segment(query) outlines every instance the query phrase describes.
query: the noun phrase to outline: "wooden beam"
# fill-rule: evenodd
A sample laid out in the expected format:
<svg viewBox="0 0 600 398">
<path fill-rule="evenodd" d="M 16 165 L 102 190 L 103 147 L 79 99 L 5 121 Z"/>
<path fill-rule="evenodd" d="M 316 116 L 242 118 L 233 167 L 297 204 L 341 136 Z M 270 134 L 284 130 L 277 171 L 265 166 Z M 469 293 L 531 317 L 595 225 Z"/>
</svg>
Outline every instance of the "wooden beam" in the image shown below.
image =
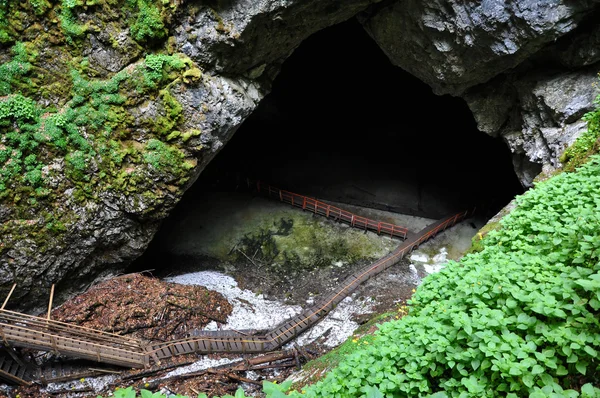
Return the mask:
<svg viewBox="0 0 600 398">
<path fill-rule="evenodd" d="M 15 282 L 12 287 L 2 306 L 1 309 L 1 310 L 5 310 L 4 309 L 8 301 L 17 285 Z"/>
<path fill-rule="evenodd" d="M 51 317 L 51 311 L 53 300 L 55 286 L 56 285 L 52 284 L 50 295 L 49 304 L 48 306 L 47 319 L 49 321 Z"/>
</svg>

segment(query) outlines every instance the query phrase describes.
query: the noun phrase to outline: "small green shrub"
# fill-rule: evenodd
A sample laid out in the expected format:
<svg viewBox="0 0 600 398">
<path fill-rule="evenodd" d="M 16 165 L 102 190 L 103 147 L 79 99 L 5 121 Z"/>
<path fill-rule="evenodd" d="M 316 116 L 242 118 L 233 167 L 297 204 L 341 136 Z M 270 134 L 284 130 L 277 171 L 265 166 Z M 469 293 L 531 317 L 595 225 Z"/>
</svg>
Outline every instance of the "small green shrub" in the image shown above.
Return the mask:
<svg viewBox="0 0 600 398">
<path fill-rule="evenodd" d="M 161 13 L 161 4 L 152 0 L 129 0 L 128 3 L 133 10 L 137 10 L 137 18 L 130 28 L 131 36 L 137 41 L 142 42 L 150 40 L 154 40 L 164 38 L 166 35 L 166 31 L 163 19 Z"/>
<path fill-rule="evenodd" d="M 51 4 L 46 0 L 30 0 L 30 3 L 36 15 L 41 15 L 45 13 L 51 6 Z"/>
<path fill-rule="evenodd" d="M 36 134 L 38 126 L 37 122 L 40 112 L 35 102 L 18 94 L 4 97 L 0 100 L 0 128 L 4 128 L 5 132 L 0 141 L 0 194 L 8 189 L 12 182 L 21 182 L 35 187 L 42 183 L 41 164 L 34 153 L 39 145 Z"/>
<path fill-rule="evenodd" d="M 151 139 L 147 144 L 143 156 L 145 161 L 158 171 L 165 172 L 177 177 L 182 177 L 192 166 L 185 161 L 185 156 L 182 151 L 175 147 L 165 143 L 157 139 Z"/>
<path fill-rule="evenodd" d="M 154 54 L 150 54 L 146 56 L 144 63 L 143 78 L 143 86 L 139 88 L 143 91 L 143 90 L 148 88 L 153 89 L 157 88 L 159 84 L 168 78 L 168 75 L 171 70 L 181 70 L 191 64 L 189 60 L 176 55 Z"/>
<path fill-rule="evenodd" d="M 600 148 L 600 107 L 588 113 L 583 118 L 587 123 L 587 129 L 570 147 L 566 149 L 560 159 L 560 160 L 564 165 L 564 171 L 572 171 L 587 161 L 587 160 L 592 154 L 597 153 Z M 600 105 L 600 95 L 594 101 L 595 104 Z"/>
<path fill-rule="evenodd" d="M 10 94 L 12 85 L 16 78 L 20 78 L 28 73 L 31 68 L 31 64 L 28 62 L 28 58 L 25 46 L 22 42 L 17 42 L 11 49 L 13 56 L 12 60 L 0 65 L 0 95 L 6 95 Z"/>
<path fill-rule="evenodd" d="M 10 41 L 10 37 L 8 21 L 9 7 L 10 3 L 9 0 L 0 0 L 0 43 L 6 43 Z"/>
<path fill-rule="evenodd" d="M 77 5 L 77 0 L 62 0 L 61 5 L 61 11 L 59 15 L 59 19 L 61 24 L 61 27 L 64 33 L 67 37 L 71 43 L 73 39 L 81 37 L 86 33 L 87 27 L 78 23 L 75 15 L 74 10 Z"/>
</svg>

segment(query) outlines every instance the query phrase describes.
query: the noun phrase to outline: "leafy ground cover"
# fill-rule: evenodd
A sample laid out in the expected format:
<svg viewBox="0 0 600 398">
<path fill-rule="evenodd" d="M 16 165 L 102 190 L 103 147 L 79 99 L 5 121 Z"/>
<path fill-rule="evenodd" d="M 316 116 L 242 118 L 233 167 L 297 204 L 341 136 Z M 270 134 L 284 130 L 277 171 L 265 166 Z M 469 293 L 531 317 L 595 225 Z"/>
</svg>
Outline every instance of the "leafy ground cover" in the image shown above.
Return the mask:
<svg viewBox="0 0 600 398">
<path fill-rule="evenodd" d="M 597 396 L 600 387 L 598 352 L 600 348 L 600 327 L 598 317 L 600 304 L 600 156 L 594 156 L 590 162 L 574 173 L 564 173 L 544 182 L 517 199 L 518 207 L 501 221 L 502 229 L 491 232 L 483 239 L 483 251 L 468 255 L 459 262 L 450 262 L 444 270 L 427 278 L 413 297 L 409 316 L 383 325 L 372 343 L 348 357 L 322 381 L 307 389 L 304 395 L 310 397 L 359 397 L 375 386 L 383 396 L 512 396 L 548 397 L 571 396 Z M 303 395 L 292 391 L 291 396 Z"/>
</svg>

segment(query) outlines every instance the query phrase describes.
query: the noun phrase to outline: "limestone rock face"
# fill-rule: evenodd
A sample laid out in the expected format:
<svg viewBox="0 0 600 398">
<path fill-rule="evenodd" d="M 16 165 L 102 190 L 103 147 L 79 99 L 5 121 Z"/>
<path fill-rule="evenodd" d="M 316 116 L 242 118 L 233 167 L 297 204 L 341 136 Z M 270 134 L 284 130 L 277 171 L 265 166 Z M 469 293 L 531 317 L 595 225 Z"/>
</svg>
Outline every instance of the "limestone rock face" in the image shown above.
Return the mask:
<svg viewBox="0 0 600 398">
<path fill-rule="evenodd" d="M 505 70 L 513 68 L 547 44 L 575 29 L 584 16 L 592 10 L 597 2 L 592 0 L 563 1 L 559 0 L 542 1 L 534 0 L 505 1 L 499 0 L 473 1 L 465 0 L 409 0 L 395 2 L 362 19 L 364 26 L 394 64 L 410 72 L 427 83 L 439 94 L 459 94 L 468 88 L 487 81 Z"/>
<path fill-rule="evenodd" d="M 381 0 L 348 0 L 342 1 L 328 0 L 238 0 L 229 2 L 218 2 L 217 6 L 210 7 L 191 3 L 183 9 L 180 23 L 175 30 L 175 38 L 179 49 L 194 60 L 221 73 L 244 74 L 252 78 L 258 78 L 265 69 L 276 61 L 281 62 L 309 35 L 322 29 L 350 18 L 366 8 L 370 4 Z"/>
<path fill-rule="evenodd" d="M 120 9 L 103 2 L 50 4 L 12 3 L 0 6 L 0 17 L 7 16 L 9 23 L 0 22 L 0 64 L 11 63 L 10 75 L 0 75 L 0 101 L 30 101 L 34 104 L 33 123 L 45 130 L 46 119 L 61 121 L 35 144 L 36 153 L 25 147 L 23 157 L 30 156 L 43 179 L 30 184 L 23 163 L 16 172 L 0 153 L 0 293 L 6 293 L 14 282 L 19 286 L 11 301 L 12 308 L 30 311 L 44 307 L 51 284 L 57 284 L 56 303 L 81 290 L 95 279 L 120 271 L 143 252 L 162 221 L 176 205 L 183 194 L 264 97 L 281 63 L 302 40 L 322 28 L 350 18 L 375 0 L 335 1 L 239 0 L 206 5 L 182 1 L 125 4 Z M 0 151 L 16 150 L 17 142 L 9 137 L 11 131 L 33 121 L 16 119 L 9 114 L 0 114 Z"/>
<path fill-rule="evenodd" d="M 598 0 L 499 1 L 439 0 L 261 0 L 126 2 L 120 8 L 102 0 L 91 2 L 6 2 L 0 5 L 0 69 L 0 120 L 0 294 L 6 293 L 15 281 L 20 286 L 12 300 L 13 308 L 33 310 L 45 304 L 50 286 L 57 283 L 57 302 L 99 277 L 120 271 L 143 251 L 161 223 L 188 188 L 267 93 L 283 61 L 308 35 L 356 15 L 390 60 L 428 83 L 436 92 L 463 96 L 469 105 L 482 132 L 504 138 L 514 154 L 515 170 L 526 187 L 543 168 L 556 167 L 561 153 L 586 127 L 580 117 L 590 109 L 597 91 L 594 85 L 600 59 L 600 29 L 590 16 L 598 7 Z M 25 131 L 32 134 L 22 141 L 14 134 Z"/>
<path fill-rule="evenodd" d="M 493 136 L 502 136 L 511 150 L 516 173 L 525 187 L 531 187 L 533 180 L 541 170 L 548 172 L 561 165 L 559 159 L 563 152 L 587 127 L 582 118 L 585 114 L 593 109 L 593 101 L 600 92 L 597 85 L 598 66 L 592 66 L 578 71 L 553 74 L 538 72 L 516 79 L 512 76 L 506 76 L 471 90 L 464 96 L 472 111 L 478 124 L 479 129 Z"/>
<path fill-rule="evenodd" d="M 65 222 L 64 231 L 53 234 L 47 231 L 38 213 L 33 211 L 26 220 L 11 212 L 11 206 L 0 206 L 0 222 L 3 222 L 5 232 L 2 237 L 3 250 L 0 255 L 0 284 L 6 287 L 17 281 L 19 288 L 10 303 L 17 308 L 31 310 L 47 301 L 49 284 L 57 283 L 57 301 L 81 291 L 93 280 L 119 272 L 133 260 L 143 253 L 159 226 L 161 221 L 178 202 L 184 190 L 231 136 L 235 130 L 257 105 L 262 96 L 254 84 L 242 79 L 204 76 L 202 84 L 190 87 L 176 85 L 169 90 L 181 105 L 184 122 L 179 125 L 182 130 L 204 132 L 187 140 L 184 150 L 195 165 L 189 172 L 183 187 L 178 185 L 176 177 L 159 173 L 146 165 L 131 165 L 123 171 L 129 176 L 138 174 L 139 181 L 125 190 L 111 188 L 102 184 L 94 194 L 97 198 L 81 200 L 66 180 L 64 162 L 55 162 L 46 168 L 62 200 L 53 205 L 53 212 L 70 215 L 71 223 Z M 137 119 L 138 146 L 147 139 L 143 127 L 149 121 L 160 117 L 165 112 L 160 101 L 151 101 L 129 110 Z"/>
</svg>

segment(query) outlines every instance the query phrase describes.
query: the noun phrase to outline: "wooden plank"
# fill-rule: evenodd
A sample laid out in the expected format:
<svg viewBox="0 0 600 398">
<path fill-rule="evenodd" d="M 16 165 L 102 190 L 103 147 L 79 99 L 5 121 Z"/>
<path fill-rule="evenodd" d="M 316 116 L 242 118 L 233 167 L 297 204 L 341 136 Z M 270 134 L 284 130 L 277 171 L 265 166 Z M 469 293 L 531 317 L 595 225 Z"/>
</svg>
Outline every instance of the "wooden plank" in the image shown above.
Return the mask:
<svg viewBox="0 0 600 398">
<path fill-rule="evenodd" d="M 27 381 L 17 377 L 9 373 L 2 371 L 0 371 L 0 378 L 1 378 L 8 381 L 8 382 L 24 386 L 28 386 L 32 384 L 31 383 Z"/>
<path fill-rule="evenodd" d="M 0 310 L 0 321 L 4 318 L 13 320 L 19 322 L 26 322 L 39 325 L 45 328 L 47 324 L 60 330 L 66 331 L 72 334 L 79 333 L 93 337 L 102 338 L 122 342 L 128 341 L 131 344 L 140 346 L 141 342 L 137 339 L 101 331 L 76 325 L 53 320 L 51 320 L 48 324 L 45 319 L 25 314 L 23 314 L 7 310 Z"/>
<path fill-rule="evenodd" d="M 112 348 L 103 350 L 99 358 L 104 362 L 118 364 L 138 365 L 143 364 L 143 356 L 136 353 L 129 353 L 117 349 Z M 57 339 L 57 348 L 60 353 L 68 354 L 93 360 L 97 360 L 98 355 L 96 350 L 84 349 L 77 349 L 72 347 L 71 342 L 63 338 L 61 339 Z M 51 346 L 51 342 L 47 340 L 30 338 L 21 336 L 18 341 L 14 340 L 13 344 L 27 348 L 42 350 L 48 350 Z M 133 355 L 137 354 L 137 358 Z"/>
<path fill-rule="evenodd" d="M 55 338 L 57 346 L 63 346 L 63 348 L 78 350 L 82 345 L 88 349 L 91 347 L 99 347 L 105 350 L 111 350 L 124 353 L 139 354 L 139 352 L 126 350 L 128 349 L 109 346 L 104 346 L 104 345 L 92 342 L 83 341 L 69 337 L 54 334 L 39 332 L 33 332 L 27 329 L 14 325 L 9 325 L 8 327 L 4 326 L 4 330 L 7 335 L 7 338 L 12 339 L 17 343 L 19 339 L 30 342 L 37 342 L 45 344 L 49 350 L 53 348 L 52 338 Z"/>
<path fill-rule="evenodd" d="M 12 287 L 9 293 L 5 299 L 0 310 L 4 310 L 6 305 L 8 302 L 15 289 L 17 285 L 15 282 Z"/>
</svg>

